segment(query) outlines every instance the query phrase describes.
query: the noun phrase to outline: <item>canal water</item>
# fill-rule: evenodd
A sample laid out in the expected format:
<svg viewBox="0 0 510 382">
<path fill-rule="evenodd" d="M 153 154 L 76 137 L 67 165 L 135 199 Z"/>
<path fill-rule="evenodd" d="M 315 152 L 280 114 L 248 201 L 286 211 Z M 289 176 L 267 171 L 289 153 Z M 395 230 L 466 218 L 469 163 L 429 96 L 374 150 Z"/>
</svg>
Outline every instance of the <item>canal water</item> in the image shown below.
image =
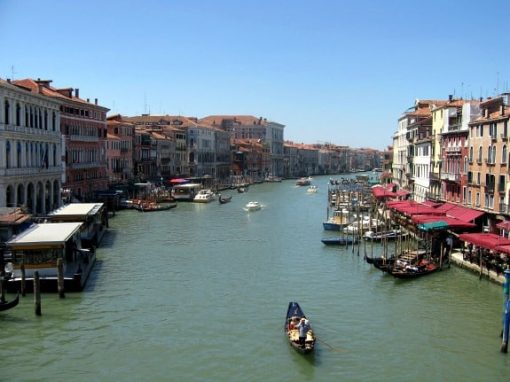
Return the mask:
<svg viewBox="0 0 510 382">
<path fill-rule="evenodd" d="M 225 205 L 182 203 L 174 210 L 149 213 L 122 211 L 110 221 L 110 230 L 98 251 L 98 262 L 85 291 L 59 300 L 56 295 L 43 295 L 42 317 L 35 317 L 32 296 L 25 297 L 17 308 L 0 314 L 0 380 L 32 381 L 339 381 L 508 381 L 510 374 L 510 356 L 499 352 L 503 297 L 502 288 L 456 267 L 419 279 L 404 282 L 383 274 L 364 262 L 363 254 L 373 250 L 369 245 L 360 249 L 327 247 L 321 243 L 327 203 L 327 177 L 317 177 L 313 182 L 320 187 L 317 194 L 307 194 L 306 187 L 296 187 L 294 181 L 253 185 L 247 193 L 225 192 L 233 195 L 232 202 Z M 283 333 L 284 318 L 288 302 L 296 300 L 301 304 L 319 338 L 314 355 L 302 356 L 289 346 Z M 250 199 L 262 202 L 262 210 L 248 213 L 242 208 Z"/>
</svg>

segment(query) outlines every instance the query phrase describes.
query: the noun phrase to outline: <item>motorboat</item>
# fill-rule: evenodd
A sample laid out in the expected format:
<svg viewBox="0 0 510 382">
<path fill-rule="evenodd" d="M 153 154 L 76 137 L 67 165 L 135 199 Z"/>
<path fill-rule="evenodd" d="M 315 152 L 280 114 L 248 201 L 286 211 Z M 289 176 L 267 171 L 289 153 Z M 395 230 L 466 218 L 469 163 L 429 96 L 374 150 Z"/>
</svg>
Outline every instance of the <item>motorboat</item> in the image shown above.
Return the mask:
<svg viewBox="0 0 510 382">
<path fill-rule="evenodd" d="M 245 205 L 245 209 L 248 211 L 256 211 L 261 209 L 261 205 L 259 202 L 255 201 L 250 201 Z"/>
<path fill-rule="evenodd" d="M 299 186 L 309 186 L 311 184 L 312 178 L 310 177 L 301 177 L 303 178 L 299 178 L 296 182 L 296 185 Z"/>
<path fill-rule="evenodd" d="M 324 230 L 335 231 L 340 231 L 349 224 L 349 211 L 345 209 L 341 210 L 335 210 L 332 216 L 327 219 L 327 221 L 323 222 L 323 226 Z"/>
<path fill-rule="evenodd" d="M 315 185 L 310 185 L 307 190 L 307 193 L 317 193 L 318 189 L 319 188 Z"/>
<path fill-rule="evenodd" d="M 209 189 L 201 189 L 196 195 L 193 200 L 194 202 L 201 203 L 208 203 L 214 200 L 215 200 L 215 194 Z"/>
</svg>

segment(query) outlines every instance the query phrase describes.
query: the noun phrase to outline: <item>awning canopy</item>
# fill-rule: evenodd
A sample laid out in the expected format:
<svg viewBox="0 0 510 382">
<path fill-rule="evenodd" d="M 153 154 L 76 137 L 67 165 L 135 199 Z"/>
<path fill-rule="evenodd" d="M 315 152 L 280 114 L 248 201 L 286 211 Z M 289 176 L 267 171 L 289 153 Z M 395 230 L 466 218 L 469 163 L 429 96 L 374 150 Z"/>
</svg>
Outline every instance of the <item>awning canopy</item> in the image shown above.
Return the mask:
<svg viewBox="0 0 510 382">
<path fill-rule="evenodd" d="M 497 224 L 496 225 L 497 228 L 502 229 L 509 231 L 510 231 L 510 220 L 505 220 Z"/>
<path fill-rule="evenodd" d="M 446 215 L 466 222 L 470 222 L 484 214 L 484 212 L 456 205 L 453 208 L 449 209 L 446 213 Z"/>
<path fill-rule="evenodd" d="M 388 198 L 392 198 L 397 196 L 395 193 L 390 190 L 389 190 L 382 186 L 379 185 L 377 186 L 372 187 L 372 193 L 375 198 L 379 199 Z"/>
<path fill-rule="evenodd" d="M 452 218 L 446 216 L 430 215 L 416 215 L 412 217 L 412 221 L 418 224 L 418 228 L 425 231 L 447 229 L 470 229 L 476 227 L 475 223 L 465 222 L 458 219 Z"/>
<path fill-rule="evenodd" d="M 505 238 L 501 236 L 491 233 L 464 233 L 459 235 L 459 239 L 466 242 L 470 243 L 483 248 L 495 250 L 497 247 L 510 245 L 510 239 Z"/>
<path fill-rule="evenodd" d="M 171 179 L 168 181 L 172 184 L 180 184 L 189 182 L 189 180 L 181 178 L 173 178 L 175 179 Z"/>
</svg>

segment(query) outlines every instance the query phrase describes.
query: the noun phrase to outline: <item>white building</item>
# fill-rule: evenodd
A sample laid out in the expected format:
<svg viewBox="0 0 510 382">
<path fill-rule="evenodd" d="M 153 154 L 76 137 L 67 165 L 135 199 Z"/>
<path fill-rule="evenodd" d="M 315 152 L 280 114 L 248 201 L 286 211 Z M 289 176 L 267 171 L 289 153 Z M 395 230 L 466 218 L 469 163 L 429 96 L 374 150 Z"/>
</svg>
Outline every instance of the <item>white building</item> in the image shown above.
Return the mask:
<svg viewBox="0 0 510 382">
<path fill-rule="evenodd" d="M 19 206 L 26 207 L 30 213 L 44 215 L 61 205 L 61 181 L 63 173 L 62 160 L 62 138 L 60 130 L 60 102 L 52 98 L 33 93 L 29 89 L 13 85 L 8 81 L 0 80 L 0 207 L 14 207 Z"/>
</svg>

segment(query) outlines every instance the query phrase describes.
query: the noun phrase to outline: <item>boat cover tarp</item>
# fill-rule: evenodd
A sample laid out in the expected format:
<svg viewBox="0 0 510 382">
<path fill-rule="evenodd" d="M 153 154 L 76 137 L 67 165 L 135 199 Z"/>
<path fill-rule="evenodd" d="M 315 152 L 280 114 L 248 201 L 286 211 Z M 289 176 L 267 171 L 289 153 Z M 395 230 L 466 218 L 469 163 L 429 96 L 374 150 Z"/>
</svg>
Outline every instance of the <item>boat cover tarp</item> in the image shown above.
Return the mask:
<svg viewBox="0 0 510 382">
<path fill-rule="evenodd" d="M 464 233 L 459 235 L 459 239 L 462 241 L 467 242 L 480 247 L 494 250 L 498 247 L 505 246 L 510 246 L 510 239 L 508 239 L 499 235 L 491 233 Z"/>
</svg>

